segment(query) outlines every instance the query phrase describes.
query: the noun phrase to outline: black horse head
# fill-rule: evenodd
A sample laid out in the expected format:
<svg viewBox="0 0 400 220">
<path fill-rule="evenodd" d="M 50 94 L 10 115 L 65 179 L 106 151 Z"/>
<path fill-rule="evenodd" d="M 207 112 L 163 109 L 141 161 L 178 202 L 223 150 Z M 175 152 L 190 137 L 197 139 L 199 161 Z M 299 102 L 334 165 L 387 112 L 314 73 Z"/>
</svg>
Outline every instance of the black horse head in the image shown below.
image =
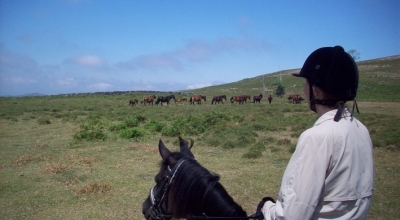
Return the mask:
<svg viewBox="0 0 400 220">
<path fill-rule="evenodd" d="M 159 173 L 155 176 L 156 185 L 150 190 L 150 194 L 144 202 L 142 206 L 142 211 L 146 219 L 194 218 L 203 216 L 222 217 L 246 217 L 246 213 L 232 198 L 218 181 L 220 177 L 212 173 L 202 166 L 195 160 L 193 155 L 190 150 L 193 144 L 192 140 L 190 148 L 186 141 L 179 137 L 180 147 L 180 152 L 171 152 L 160 139 L 159 144 L 159 152 L 162 158 L 162 163 Z"/>
</svg>

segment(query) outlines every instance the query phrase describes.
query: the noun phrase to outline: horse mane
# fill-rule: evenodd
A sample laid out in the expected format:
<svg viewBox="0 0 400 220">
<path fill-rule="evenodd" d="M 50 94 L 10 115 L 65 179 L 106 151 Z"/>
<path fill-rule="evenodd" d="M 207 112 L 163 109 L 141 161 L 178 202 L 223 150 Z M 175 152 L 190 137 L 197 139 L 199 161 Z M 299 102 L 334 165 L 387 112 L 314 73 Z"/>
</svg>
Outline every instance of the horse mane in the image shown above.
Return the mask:
<svg viewBox="0 0 400 220">
<path fill-rule="evenodd" d="M 180 204 L 173 207 L 173 212 L 175 217 L 186 218 L 192 216 L 202 216 L 204 212 L 208 216 L 244 217 L 248 216 L 241 206 L 236 203 L 219 182 L 219 175 L 212 173 L 202 166 L 194 159 L 187 159 L 181 167 L 175 177 L 174 186 L 170 189 L 173 196 L 172 204 Z M 178 153 L 173 153 L 176 158 Z"/>
</svg>

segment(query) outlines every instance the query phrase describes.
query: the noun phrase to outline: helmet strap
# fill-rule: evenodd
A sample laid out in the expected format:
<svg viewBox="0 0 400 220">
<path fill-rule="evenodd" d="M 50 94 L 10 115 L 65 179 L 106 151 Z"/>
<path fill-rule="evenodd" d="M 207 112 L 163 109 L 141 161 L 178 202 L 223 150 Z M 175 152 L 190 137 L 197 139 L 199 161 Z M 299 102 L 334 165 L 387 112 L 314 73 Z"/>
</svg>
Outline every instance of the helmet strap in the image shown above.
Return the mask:
<svg viewBox="0 0 400 220">
<path fill-rule="evenodd" d="M 314 111 L 316 114 L 317 110 L 316 112 L 316 105 L 315 107 L 316 101 L 314 97 L 312 86 L 312 83 L 309 83 L 309 92 L 310 106 L 310 110 Z"/>
<path fill-rule="evenodd" d="M 344 102 L 342 101 L 341 100 L 338 104 L 338 109 L 334 118 L 334 121 L 337 122 L 342 118 L 342 115 L 344 107 Z"/>
</svg>

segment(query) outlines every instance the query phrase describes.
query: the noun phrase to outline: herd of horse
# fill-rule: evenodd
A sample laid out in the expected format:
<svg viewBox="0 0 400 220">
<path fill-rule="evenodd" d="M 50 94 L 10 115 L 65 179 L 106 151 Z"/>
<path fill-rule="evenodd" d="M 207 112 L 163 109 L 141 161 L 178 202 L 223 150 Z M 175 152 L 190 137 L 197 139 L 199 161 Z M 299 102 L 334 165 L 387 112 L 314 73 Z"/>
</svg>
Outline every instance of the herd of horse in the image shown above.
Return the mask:
<svg viewBox="0 0 400 220">
<path fill-rule="evenodd" d="M 176 98 L 175 95 L 161 96 L 156 97 L 153 93 L 153 95 L 143 98 L 139 103 L 139 99 L 132 99 L 128 102 L 130 106 L 134 106 L 139 104 L 145 105 L 149 104 L 154 105 L 154 104 L 163 106 L 163 103 L 169 104 L 171 100 L 174 100 L 175 105 L 179 104 L 179 103 L 183 104 L 189 102 L 190 105 L 201 104 L 203 99 L 206 103 L 206 96 L 202 95 L 196 95 L 192 96 L 188 99 L 189 98 Z M 239 95 L 237 96 L 232 96 L 229 101 L 233 104 L 234 103 L 244 104 L 251 100 L 251 95 Z M 294 94 L 296 95 L 289 95 L 288 99 L 290 103 L 296 104 L 300 104 L 304 99 L 300 95 Z M 215 96 L 212 98 L 211 105 L 216 104 L 215 105 L 220 103 L 224 104 L 223 100 L 227 100 L 226 95 L 221 95 L 219 96 Z M 253 96 L 253 100 L 252 103 L 260 103 L 263 97 L 263 94 L 258 94 L 260 95 Z M 272 95 L 270 93 L 267 98 L 270 105 L 273 99 Z"/>
</svg>

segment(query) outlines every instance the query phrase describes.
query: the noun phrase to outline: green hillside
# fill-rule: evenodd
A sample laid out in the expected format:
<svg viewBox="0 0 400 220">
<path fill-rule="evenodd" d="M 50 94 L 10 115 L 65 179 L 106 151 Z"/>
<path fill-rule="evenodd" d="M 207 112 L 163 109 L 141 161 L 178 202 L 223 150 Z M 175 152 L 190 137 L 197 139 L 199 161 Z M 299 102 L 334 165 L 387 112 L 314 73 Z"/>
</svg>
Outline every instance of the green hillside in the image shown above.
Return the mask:
<svg viewBox="0 0 400 220">
<path fill-rule="evenodd" d="M 359 88 L 357 96 L 357 101 L 374 101 L 395 102 L 400 101 L 400 55 L 383 58 L 358 62 L 359 73 L 360 75 L 359 84 Z M 278 72 L 257 76 L 253 78 L 244 79 L 237 82 L 230 83 L 193 90 L 196 93 L 200 93 L 208 95 L 227 94 L 245 94 L 255 95 L 263 92 L 263 75 L 264 77 L 264 83 L 266 90 L 266 94 L 275 94 L 276 87 L 276 83 L 282 81 L 282 84 L 285 88 L 286 95 L 291 94 L 303 94 L 303 79 L 291 76 L 291 74 L 300 71 L 300 69 L 293 69 L 291 70 L 285 70 Z"/>
</svg>

